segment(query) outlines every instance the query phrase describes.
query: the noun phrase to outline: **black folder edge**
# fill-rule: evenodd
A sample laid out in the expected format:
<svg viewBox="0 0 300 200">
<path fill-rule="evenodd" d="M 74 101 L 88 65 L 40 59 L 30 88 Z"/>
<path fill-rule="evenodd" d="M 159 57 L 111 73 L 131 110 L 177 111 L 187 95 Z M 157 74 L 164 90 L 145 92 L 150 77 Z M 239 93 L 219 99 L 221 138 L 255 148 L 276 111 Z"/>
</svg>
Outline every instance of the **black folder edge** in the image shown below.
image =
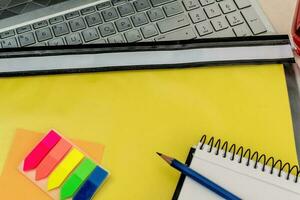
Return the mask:
<svg viewBox="0 0 300 200">
<path fill-rule="evenodd" d="M 80 45 L 58 46 L 41 46 L 21 48 L 0 49 L 0 58 L 28 57 L 49 56 L 65 55 L 88 54 L 108 53 L 117 52 L 127 52 L 150 51 L 178 50 L 198 48 L 223 47 L 257 46 L 262 46 L 283 45 L 287 44 L 290 45 L 289 36 L 287 35 L 266 35 L 262 36 L 256 36 L 232 38 L 214 38 L 191 40 L 170 41 L 156 42 L 127 43 L 111 44 L 92 44 Z"/>
<path fill-rule="evenodd" d="M 176 200 L 178 199 L 182 188 L 184 183 L 185 179 L 186 176 L 183 174 L 181 174 L 178 181 L 175 191 L 173 195 L 172 200 Z M 194 148 L 190 148 L 188 155 L 186 159 L 185 164 L 188 166 L 190 166 L 191 163 L 193 158 L 193 154 L 194 154 L 196 149 Z"/>
<path fill-rule="evenodd" d="M 298 67 L 293 65 L 292 63 L 285 63 L 284 66 L 285 75 L 290 105 L 294 134 L 296 149 L 297 150 L 298 162 L 300 162 L 300 103 L 299 88 L 297 83 L 295 71 L 292 67 Z M 181 174 L 176 186 L 175 191 L 173 195 L 172 200 L 176 200 L 178 199 L 185 180 L 185 175 Z M 193 158 L 194 153 L 196 149 L 192 147 L 190 149 L 187 157 L 185 163 L 189 167 L 191 163 Z"/>
<path fill-rule="evenodd" d="M 87 55 L 100 54 L 130 52 L 165 51 L 188 50 L 206 48 L 204 49 L 215 48 L 240 47 L 265 46 L 278 46 L 291 45 L 288 35 L 266 35 L 266 36 L 235 38 L 217 38 L 209 39 L 187 40 L 178 41 L 156 42 L 133 43 L 123 44 L 94 44 L 70 46 L 56 46 L 32 47 L 8 49 L 0 49 L 0 59 L 25 58 L 71 55 Z M 275 59 L 254 58 L 241 60 L 237 59 L 224 61 L 217 60 L 193 62 L 191 63 L 178 63 L 138 65 L 99 67 L 85 67 L 57 69 L 25 70 L 6 71 L 0 72 L 0 77 L 43 75 L 69 73 L 78 73 L 99 72 L 110 71 L 133 70 L 156 69 L 182 68 L 208 66 L 212 65 L 243 64 L 275 64 L 294 63 L 295 61 L 293 56 L 288 56 Z"/>
</svg>

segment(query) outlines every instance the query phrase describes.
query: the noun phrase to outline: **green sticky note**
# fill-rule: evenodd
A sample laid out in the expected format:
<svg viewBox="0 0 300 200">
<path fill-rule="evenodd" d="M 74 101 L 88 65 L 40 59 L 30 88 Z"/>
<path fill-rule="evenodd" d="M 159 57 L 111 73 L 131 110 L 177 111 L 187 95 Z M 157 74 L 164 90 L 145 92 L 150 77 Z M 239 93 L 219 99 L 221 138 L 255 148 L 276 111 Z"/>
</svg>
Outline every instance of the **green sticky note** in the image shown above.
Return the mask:
<svg viewBox="0 0 300 200">
<path fill-rule="evenodd" d="M 96 165 L 94 162 L 87 158 L 84 158 L 84 159 L 80 164 L 74 171 L 61 187 L 60 195 L 60 199 L 64 199 L 71 198 L 85 181 L 94 169 L 95 169 Z"/>
</svg>

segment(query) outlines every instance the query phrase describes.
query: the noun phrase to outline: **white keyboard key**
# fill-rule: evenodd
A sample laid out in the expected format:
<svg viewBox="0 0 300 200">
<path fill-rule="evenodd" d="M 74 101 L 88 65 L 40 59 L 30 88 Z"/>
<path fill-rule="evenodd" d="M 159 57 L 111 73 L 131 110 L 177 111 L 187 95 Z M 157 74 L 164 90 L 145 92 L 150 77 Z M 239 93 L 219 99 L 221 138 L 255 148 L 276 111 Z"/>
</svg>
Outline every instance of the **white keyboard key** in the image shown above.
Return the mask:
<svg viewBox="0 0 300 200">
<path fill-rule="evenodd" d="M 217 4 L 214 4 L 210 5 L 204 8 L 204 10 L 209 18 L 213 18 L 221 15 L 222 14 L 220 9 Z"/>
<path fill-rule="evenodd" d="M 211 4 L 215 2 L 215 0 L 200 0 L 201 5 L 204 6 Z"/>
<path fill-rule="evenodd" d="M 106 22 L 109 21 L 113 20 L 118 18 L 118 15 L 116 9 L 113 7 L 110 8 L 105 10 L 101 12 L 103 17 Z"/>
<path fill-rule="evenodd" d="M 96 28 L 89 28 L 91 29 L 87 29 L 83 31 L 82 30 L 82 35 L 84 39 L 85 42 L 89 42 L 100 38 L 100 37 Z"/>
<path fill-rule="evenodd" d="M 94 40 L 88 43 L 91 44 L 103 44 L 107 43 L 105 39 L 97 39 L 99 40 Z"/>
<path fill-rule="evenodd" d="M 19 42 L 21 46 L 22 47 L 23 47 L 35 44 L 36 43 L 35 38 L 33 34 L 34 33 L 28 32 L 30 33 L 26 33 L 21 35 L 19 35 L 18 39 L 19 37 Z"/>
<path fill-rule="evenodd" d="M 212 34 L 210 34 L 203 37 L 205 38 L 213 38 L 228 37 L 235 37 L 235 35 L 231 28 L 228 28 L 217 32 L 215 32 Z"/>
<path fill-rule="evenodd" d="M 117 7 L 119 12 L 121 16 L 122 17 L 133 14 L 134 12 L 134 10 L 131 4 L 130 3 L 126 3 L 124 4 L 123 4 Z"/>
<path fill-rule="evenodd" d="M 239 37 L 252 36 L 252 33 L 248 26 L 245 23 L 234 27 L 233 30 L 236 36 Z"/>
<path fill-rule="evenodd" d="M 155 41 L 165 41 L 182 40 L 187 40 L 196 38 L 196 36 L 192 28 L 184 28 L 186 29 L 181 29 L 177 31 L 163 35 L 159 36 L 155 38 Z"/>
<path fill-rule="evenodd" d="M 145 10 L 150 9 L 150 5 L 148 1 L 149 0 L 136 0 L 138 1 L 134 1 L 133 3 L 135 7 L 138 12 Z"/>
<path fill-rule="evenodd" d="M 88 26 L 92 27 L 91 26 L 99 25 L 97 24 L 103 23 L 103 22 L 99 13 L 95 13 L 90 15 L 89 15 L 85 17 L 86 21 L 88 25 Z"/>
<path fill-rule="evenodd" d="M 111 0 L 111 1 L 113 5 L 117 5 L 127 2 L 127 0 Z"/>
<path fill-rule="evenodd" d="M 41 42 L 37 43 L 33 45 L 30 46 L 34 47 L 39 47 L 44 46 L 48 46 L 47 43 L 48 42 Z"/>
<path fill-rule="evenodd" d="M 120 34 L 118 34 L 113 36 L 109 38 L 108 37 L 108 42 L 111 43 L 125 43 L 125 40 L 124 40 L 122 35 Z"/>
<path fill-rule="evenodd" d="M 188 10 L 192 10 L 200 7 L 200 5 L 198 1 L 199 0 L 183 0 L 183 3 L 186 9 L 186 10 L 190 11 Z"/>
<path fill-rule="evenodd" d="M 138 30 L 132 30 L 130 31 L 129 31 L 124 34 L 126 38 L 126 39 L 129 43 L 134 42 L 136 42 L 142 40 L 142 37 Z"/>
<path fill-rule="evenodd" d="M 51 46 L 55 46 L 64 45 L 65 44 L 63 38 L 55 38 L 53 39 L 49 41 L 48 40 L 48 45 Z"/>
<path fill-rule="evenodd" d="M 206 16 L 202 8 L 194 10 L 193 10 L 189 12 L 189 15 L 190 17 L 194 24 L 195 23 L 196 23 L 206 20 Z"/>
<path fill-rule="evenodd" d="M 85 22 L 84 22 L 83 18 L 76 18 L 76 19 L 69 21 L 69 24 L 72 31 L 75 32 L 86 28 Z"/>
<path fill-rule="evenodd" d="M 240 12 L 235 12 L 231 13 L 227 15 L 226 16 L 226 17 L 228 21 L 231 26 L 234 26 L 244 23 L 243 17 L 241 16 Z"/>
<path fill-rule="evenodd" d="M 92 6 L 90 7 L 85 8 L 80 11 L 82 15 L 84 15 L 92 13 L 96 11 L 95 7 Z"/>
<path fill-rule="evenodd" d="M 145 39 L 146 37 L 146 39 L 157 35 L 158 35 L 158 32 L 156 28 L 153 24 L 151 24 L 141 27 L 141 31 Z"/>
<path fill-rule="evenodd" d="M 17 41 L 16 41 L 15 37 L 10 37 L 12 38 L 8 38 L 2 41 L 1 42 L 2 48 L 14 48 L 18 47 Z"/>
<path fill-rule="evenodd" d="M 67 20 L 75 18 L 80 16 L 80 13 L 78 11 L 75 11 L 65 14 L 65 17 Z"/>
<path fill-rule="evenodd" d="M 64 20 L 63 16 L 57 16 L 55 17 L 54 17 L 50 19 L 49 20 L 50 24 L 54 24 L 64 21 Z"/>
<path fill-rule="evenodd" d="M 168 3 L 173 1 L 175 0 L 150 0 L 153 6 L 157 6 Z"/>
<path fill-rule="evenodd" d="M 7 31 L 0 33 L 0 38 L 2 39 L 13 36 L 15 35 L 15 31 L 14 30 L 10 30 L 8 31 Z"/>
<path fill-rule="evenodd" d="M 236 11 L 236 6 L 234 2 L 232 1 L 234 0 L 224 0 L 223 2 L 222 0 L 219 4 L 221 9 L 224 14 L 230 13 L 231 12 Z"/>
<path fill-rule="evenodd" d="M 267 30 L 266 28 L 262 22 L 259 18 L 259 17 L 256 12 L 252 7 L 250 7 L 243 9 L 241 12 L 247 23 L 255 36 L 256 35 L 266 32 Z"/>
<path fill-rule="evenodd" d="M 164 6 L 163 7 L 163 8 L 165 12 L 167 17 L 168 17 L 182 13 L 183 11 L 182 5 L 177 2 L 173 2 L 175 3 L 170 3 Z"/>
<path fill-rule="evenodd" d="M 52 27 L 54 33 L 56 37 L 64 35 L 69 33 L 69 29 L 66 23 L 59 23 L 61 24 L 57 24 Z"/>
<path fill-rule="evenodd" d="M 111 5 L 110 1 L 105 1 L 105 2 L 98 4 L 96 7 L 98 11 L 102 10 L 111 6 Z"/>
<path fill-rule="evenodd" d="M 251 4 L 249 0 L 234 0 L 239 9 L 241 9 L 251 6 Z"/>
<path fill-rule="evenodd" d="M 157 24 L 162 34 L 163 33 L 168 32 L 173 30 L 178 29 L 185 26 L 188 26 L 190 23 L 188 19 L 185 15 L 178 15 L 175 17 L 166 19 L 166 20 L 161 21 L 157 22 Z"/>
<path fill-rule="evenodd" d="M 80 35 L 77 33 L 73 33 L 71 34 L 66 36 L 65 38 L 68 45 L 75 45 L 82 44 L 82 41 Z"/>
<path fill-rule="evenodd" d="M 48 25 L 48 22 L 45 20 L 38 22 L 33 24 L 33 28 L 36 29 L 38 29 L 44 27 Z"/>
<path fill-rule="evenodd" d="M 46 27 L 47 28 L 38 29 L 36 32 L 36 36 L 38 41 L 41 42 L 47 40 L 52 39 L 53 36 L 52 35 L 50 28 Z"/>
<path fill-rule="evenodd" d="M 224 16 L 220 16 L 220 17 L 215 18 L 211 20 L 211 22 L 215 30 L 218 31 L 225 29 L 229 27 L 229 25 L 227 21 Z"/>
<path fill-rule="evenodd" d="M 121 32 L 132 28 L 132 26 L 129 19 L 127 18 L 122 18 L 116 21 L 115 22 L 116 26 L 118 30 L 119 31 Z"/>
<path fill-rule="evenodd" d="M 100 25 L 99 28 L 100 34 L 103 36 L 101 37 L 105 37 L 116 33 L 116 31 L 113 24 L 111 23 L 105 23 L 107 24 Z"/>
<path fill-rule="evenodd" d="M 148 20 L 145 14 L 146 13 L 141 12 L 136 14 L 132 16 L 131 15 L 131 19 L 135 27 L 137 27 L 148 23 Z"/>
<path fill-rule="evenodd" d="M 197 24 L 196 23 L 196 28 L 198 32 L 201 37 L 206 35 L 214 33 L 213 32 L 213 28 L 209 22 L 207 21 L 203 21 L 205 22 L 201 22 Z"/>
<path fill-rule="evenodd" d="M 149 10 L 147 13 L 149 18 L 152 22 L 155 21 L 160 20 L 158 19 L 163 19 L 164 17 L 164 16 L 163 12 L 161 8 L 156 8 Z"/>
<path fill-rule="evenodd" d="M 19 34 L 31 31 L 32 29 L 30 25 L 25 25 L 27 26 L 23 26 L 16 29 L 16 32 Z"/>
</svg>

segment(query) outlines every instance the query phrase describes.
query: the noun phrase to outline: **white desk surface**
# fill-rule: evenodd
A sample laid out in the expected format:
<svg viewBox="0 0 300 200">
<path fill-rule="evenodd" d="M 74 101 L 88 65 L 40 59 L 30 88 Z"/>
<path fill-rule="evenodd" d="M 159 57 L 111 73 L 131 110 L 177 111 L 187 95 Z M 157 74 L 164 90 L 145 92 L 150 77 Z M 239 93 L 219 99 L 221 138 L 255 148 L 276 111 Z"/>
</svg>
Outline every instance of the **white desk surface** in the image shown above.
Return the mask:
<svg viewBox="0 0 300 200">
<path fill-rule="evenodd" d="M 290 32 L 293 19 L 294 12 L 297 0 L 258 0 L 269 19 L 278 33 L 283 34 L 289 34 Z"/>
<path fill-rule="evenodd" d="M 269 19 L 273 25 L 276 31 L 280 34 L 290 34 L 291 32 L 291 28 L 293 20 L 294 13 L 297 1 L 298 0 L 258 0 Z M 296 59 L 299 66 L 300 66 L 300 56 L 297 56 Z"/>
</svg>

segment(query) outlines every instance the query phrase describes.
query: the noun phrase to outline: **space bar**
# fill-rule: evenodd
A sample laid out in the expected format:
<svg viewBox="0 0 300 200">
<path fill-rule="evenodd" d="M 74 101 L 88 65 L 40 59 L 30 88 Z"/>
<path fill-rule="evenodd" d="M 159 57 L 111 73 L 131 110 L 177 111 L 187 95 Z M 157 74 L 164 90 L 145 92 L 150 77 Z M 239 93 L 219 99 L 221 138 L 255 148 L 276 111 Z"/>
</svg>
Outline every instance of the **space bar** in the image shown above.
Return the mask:
<svg viewBox="0 0 300 200">
<path fill-rule="evenodd" d="M 189 21 L 185 15 L 178 15 L 178 16 L 171 18 L 158 22 L 157 23 L 157 24 L 159 28 L 162 33 L 168 32 L 182 27 L 186 26 L 190 24 Z"/>
<path fill-rule="evenodd" d="M 155 38 L 155 41 L 162 41 L 179 40 L 187 40 L 196 38 L 196 36 L 192 29 L 190 28 L 185 28 L 183 29 L 177 30 L 173 32 L 159 36 Z"/>
</svg>

